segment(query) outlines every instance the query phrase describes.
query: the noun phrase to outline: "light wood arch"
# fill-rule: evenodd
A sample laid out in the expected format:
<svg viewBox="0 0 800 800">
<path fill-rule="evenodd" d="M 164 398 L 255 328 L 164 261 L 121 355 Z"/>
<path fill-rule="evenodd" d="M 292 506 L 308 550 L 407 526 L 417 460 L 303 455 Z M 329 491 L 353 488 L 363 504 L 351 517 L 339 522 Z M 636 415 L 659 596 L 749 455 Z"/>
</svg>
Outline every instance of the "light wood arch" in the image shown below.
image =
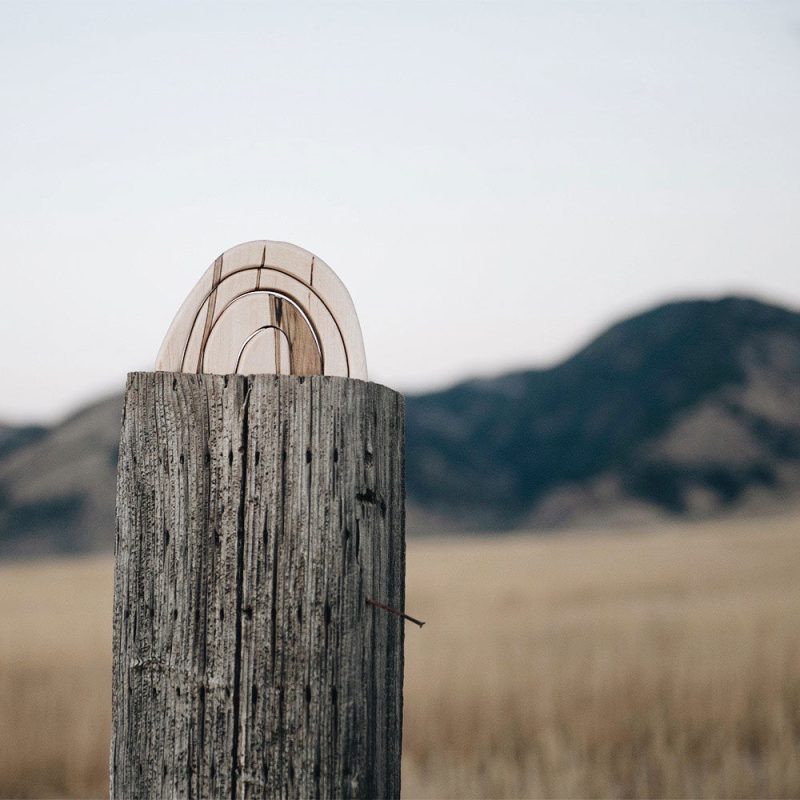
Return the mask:
<svg viewBox="0 0 800 800">
<path fill-rule="evenodd" d="M 264 373 L 306 375 L 320 374 L 367 379 L 366 361 L 360 325 L 348 291 L 330 267 L 310 252 L 289 243 L 261 240 L 238 245 L 222 253 L 207 270 L 181 306 L 167 333 L 156 359 L 156 371 L 226 374 L 253 374 Z"/>
</svg>

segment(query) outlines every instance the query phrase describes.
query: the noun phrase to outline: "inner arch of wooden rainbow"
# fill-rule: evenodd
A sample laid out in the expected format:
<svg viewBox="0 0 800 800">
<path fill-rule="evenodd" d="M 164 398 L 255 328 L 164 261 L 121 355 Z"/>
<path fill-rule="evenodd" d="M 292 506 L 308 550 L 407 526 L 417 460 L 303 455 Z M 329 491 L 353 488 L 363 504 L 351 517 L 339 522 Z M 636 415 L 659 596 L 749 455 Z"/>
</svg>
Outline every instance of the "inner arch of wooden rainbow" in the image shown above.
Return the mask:
<svg viewBox="0 0 800 800">
<path fill-rule="evenodd" d="M 367 379 L 366 363 L 360 327 L 349 293 L 330 267 L 311 253 L 288 243 L 259 241 L 236 246 L 219 256 L 206 272 L 184 302 L 170 327 L 157 357 L 156 370 L 226 374 L 234 373 L 321 374 Z"/>
</svg>

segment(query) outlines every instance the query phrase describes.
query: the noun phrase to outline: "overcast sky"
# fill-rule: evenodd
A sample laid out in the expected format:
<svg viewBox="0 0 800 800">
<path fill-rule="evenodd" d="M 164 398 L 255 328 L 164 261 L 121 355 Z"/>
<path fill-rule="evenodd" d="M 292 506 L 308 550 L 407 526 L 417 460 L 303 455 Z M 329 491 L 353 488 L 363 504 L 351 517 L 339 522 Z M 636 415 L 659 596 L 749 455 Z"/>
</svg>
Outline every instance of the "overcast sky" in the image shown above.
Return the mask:
<svg viewBox="0 0 800 800">
<path fill-rule="evenodd" d="M 265 238 L 295 242 L 325 259 L 348 285 L 361 320 L 371 377 L 401 390 L 422 390 L 465 377 L 553 363 L 573 351 L 611 321 L 670 298 L 733 292 L 753 294 L 796 307 L 800 304 L 800 2 L 616 3 L 357 3 L 314 5 L 246 3 L 0 3 L 0 142 L 2 275 L 0 420 L 54 419 L 102 392 L 119 388 L 128 370 L 150 368 L 173 314 L 217 253 L 242 241 Z"/>
</svg>

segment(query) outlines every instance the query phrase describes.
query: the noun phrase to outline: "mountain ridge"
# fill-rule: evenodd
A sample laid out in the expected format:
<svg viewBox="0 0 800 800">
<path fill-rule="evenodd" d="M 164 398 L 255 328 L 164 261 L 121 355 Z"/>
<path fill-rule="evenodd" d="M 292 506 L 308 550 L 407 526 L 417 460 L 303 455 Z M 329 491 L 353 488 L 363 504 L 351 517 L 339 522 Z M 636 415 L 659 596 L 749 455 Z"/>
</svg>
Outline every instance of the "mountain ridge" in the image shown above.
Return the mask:
<svg viewBox="0 0 800 800">
<path fill-rule="evenodd" d="M 737 398 L 735 389 L 757 378 L 755 366 L 765 363 L 773 384 L 788 369 L 794 390 L 800 382 L 800 313 L 747 298 L 727 297 L 721 299 L 680 301 L 663 305 L 615 324 L 568 359 L 548 369 L 521 371 L 493 379 L 469 381 L 409 403 L 409 450 L 423 455 L 409 475 L 409 496 L 418 497 L 439 516 L 459 516 L 461 524 L 495 528 L 531 524 L 558 524 L 561 520 L 537 516 L 536 505 L 552 487 L 581 483 L 609 472 L 619 472 L 627 495 L 677 513 L 685 510 L 677 475 L 670 476 L 663 460 L 647 454 L 647 444 L 666 432 L 684 412 L 705 402 L 721 403 L 725 414 L 735 410 L 739 417 L 753 416 L 744 398 Z M 774 453 L 794 462 L 800 455 L 797 433 L 798 409 L 794 406 L 780 421 L 759 415 L 760 437 L 770 437 Z M 735 470 L 708 470 L 704 483 L 718 482 L 730 501 L 737 498 L 736 481 Z M 770 465 L 754 463 L 753 480 L 769 483 L 775 475 Z M 479 476 L 488 469 L 494 471 L 494 480 L 484 481 Z M 714 464 L 713 453 L 709 453 L 705 466 Z"/>
<path fill-rule="evenodd" d="M 681 300 L 657 306 L 612 325 L 564 361 L 541 369 L 518 370 L 490 378 L 472 378 L 438 391 L 407 396 L 407 480 L 410 531 L 540 529 L 593 525 L 614 525 L 666 517 L 697 517 L 778 508 L 800 501 L 800 312 L 747 297 L 730 296 L 714 299 Z M 113 545 L 113 501 L 121 396 L 114 395 L 77 411 L 53 427 L 0 425 L 0 555 L 109 550 Z"/>
</svg>

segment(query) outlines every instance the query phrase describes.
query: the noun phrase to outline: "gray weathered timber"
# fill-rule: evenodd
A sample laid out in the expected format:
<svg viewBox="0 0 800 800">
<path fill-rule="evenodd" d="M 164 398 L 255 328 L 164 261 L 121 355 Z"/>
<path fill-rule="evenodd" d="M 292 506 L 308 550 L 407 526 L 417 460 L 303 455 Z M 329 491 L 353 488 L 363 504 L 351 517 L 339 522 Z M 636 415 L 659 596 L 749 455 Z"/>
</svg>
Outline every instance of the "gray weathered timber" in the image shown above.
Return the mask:
<svg viewBox="0 0 800 800">
<path fill-rule="evenodd" d="M 113 724 L 111 756 L 111 795 L 116 798 L 399 797 L 402 720 L 403 621 L 366 603 L 368 597 L 400 609 L 404 608 L 404 409 L 402 396 L 382 386 L 339 377 L 218 376 L 158 372 L 128 376 L 119 456 L 114 623 Z"/>
</svg>

